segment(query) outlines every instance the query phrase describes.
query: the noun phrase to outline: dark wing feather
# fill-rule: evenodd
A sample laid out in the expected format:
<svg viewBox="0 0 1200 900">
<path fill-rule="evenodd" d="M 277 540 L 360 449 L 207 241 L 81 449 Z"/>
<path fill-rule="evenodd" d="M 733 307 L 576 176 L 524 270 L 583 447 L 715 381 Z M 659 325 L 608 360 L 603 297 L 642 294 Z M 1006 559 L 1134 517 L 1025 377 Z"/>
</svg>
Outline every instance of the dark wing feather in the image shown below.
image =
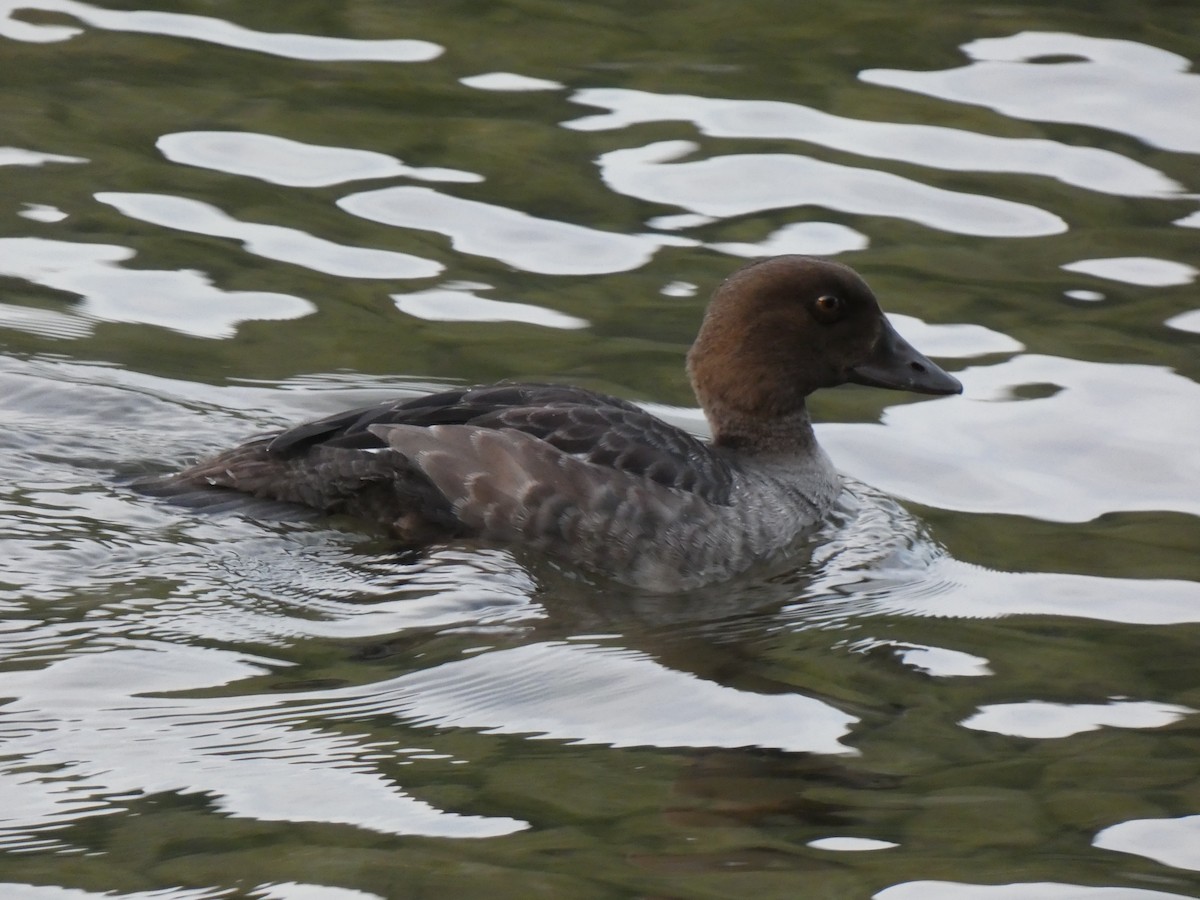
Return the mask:
<svg viewBox="0 0 1200 900">
<path fill-rule="evenodd" d="M 708 445 L 624 400 L 575 387 L 549 384 L 501 384 L 446 392 L 350 410 L 287 430 L 272 439 L 266 449 L 271 456 L 290 457 L 320 446 L 354 449 L 379 449 L 386 444 L 368 429 L 376 425 L 470 425 L 493 429 L 512 429 L 537 437 L 563 452 L 589 463 L 648 478 L 665 486 L 693 492 L 714 503 L 728 503 L 731 490 L 731 474 L 723 458 L 713 453 Z"/>
<path fill-rule="evenodd" d="M 293 427 L 275 436 L 267 448 L 273 453 L 291 455 L 321 443 L 358 448 L 379 448 L 385 444 L 367 430 L 373 425 L 404 424 L 424 426 L 439 424 L 473 424 L 477 418 L 511 407 L 534 407 L 556 404 L 579 406 L 609 406 L 636 411 L 637 407 L 627 401 L 574 387 L 550 384 L 500 384 L 447 391 L 399 401 L 390 401 L 340 412 L 318 420 Z"/>
<path fill-rule="evenodd" d="M 479 418 L 470 424 L 497 429 L 507 428 L 529 434 L 585 462 L 647 478 L 665 486 L 695 493 L 713 503 L 728 504 L 731 490 L 731 474 L 727 463 L 707 445 L 680 429 L 636 407 L 564 405 L 544 407 L 522 407 L 505 409 Z"/>
</svg>

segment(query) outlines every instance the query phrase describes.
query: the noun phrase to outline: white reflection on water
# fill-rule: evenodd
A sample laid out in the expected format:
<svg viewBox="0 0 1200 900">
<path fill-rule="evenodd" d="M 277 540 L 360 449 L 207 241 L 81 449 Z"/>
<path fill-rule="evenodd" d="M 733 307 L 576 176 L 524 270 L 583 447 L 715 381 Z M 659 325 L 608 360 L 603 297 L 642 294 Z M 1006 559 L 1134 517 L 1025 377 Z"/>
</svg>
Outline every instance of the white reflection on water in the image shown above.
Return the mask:
<svg viewBox="0 0 1200 900">
<path fill-rule="evenodd" d="M 536 644 L 474 655 L 391 679 L 348 689 L 199 699 L 171 698 L 171 693 L 226 685 L 255 676 L 280 663 L 225 651 L 142 640 L 57 660 L 37 670 L 0 673 L 0 696 L 14 699 L 0 708 L 0 732 L 12 761 L 0 768 L 6 803 L 0 814 L 0 842 L 19 846 L 41 842 L 38 832 L 85 817 L 116 813 L 130 797 L 164 792 L 203 793 L 223 812 L 263 820 L 337 822 L 389 833 L 476 837 L 510 833 L 525 826 L 513 819 L 449 814 L 408 796 L 375 770 L 371 757 L 403 755 L 402 749 L 311 726 L 314 719 L 340 720 L 391 715 L 414 725 L 479 729 L 490 734 L 521 734 L 616 746 L 707 747 L 757 746 L 835 754 L 854 753 L 839 741 L 857 719 L 803 694 L 761 695 L 729 688 L 671 670 L 636 652 L 579 643 Z"/>
<path fill-rule="evenodd" d="M 125 892 L 107 891 L 100 893 L 76 888 L 12 883 L 0 883 L 0 896 L 7 900 L 216 900 L 236 896 L 233 889 L 219 887 L 200 889 L 176 887 L 146 891 Z M 385 900 L 376 894 L 345 888 L 293 882 L 281 882 L 247 888 L 244 896 L 261 900 Z"/>
<path fill-rule="evenodd" d="M 357 149 L 309 144 L 277 136 L 250 132 L 194 131 L 162 135 L 155 144 L 166 158 L 174 162 L 258 179 L 269 183 L 297 187 L 320 187 L 357 180 L 393 177 L 407 177 L 425 181 L 471 183 L 483 181 L 482 176 L 460 170 L 431 167 L 412 167 L 387 154 Z"/>
<path fill-rule="evenodd" d="M 1130 135 L 1162 149 L 1193 153 L 1200 152 L 1200 117 L 1182 111 L 1200 109 L 1200 76 L 1188 73 L 1190 60 L 1171 52 L 1132 41 L 1062 33 L 1024 32 L 1007 37 L 974 40 L 961 47 L 975 62 L 956 69 L 928 72 L 881 69 L 864 70 L 859 76 L 865 82 L 909 90 L 948 100 L 986 106 L 1014 118 L 1088 125 Z M 1049 62 L 1039 60 L 1065 57 Z"/>
<path fill-rule="evenodd" d="M 0 303 L 0 328 L 11 329 L 51 339 L 74 339 L 87 336 L 93 332 L 93 323 L 79 317 L 53 311 L 4 303 Z"/>
<path fill-rule="evenodd" d="M 386 556 L 351 567 L 340 553 L 329 554 L 331 535 L 317 531 L 272 541 L 259 537 L 248 551 L 224 553 L 200 569 L 186 552 L 172 559 L 184 582 L 205 583 L 205 571 L 215 569 L 221 584 L 242 584 L 238 599 L 219 588 L 198 599 L 184 591 L 166 600 L 134 596 L 112 606 L 113 615 L 141 620 L 151 633 L 168 640 L 255 641 L 263 645 L 282 646 L 307 638 L 351 640 L 403 633 L 412 629 L 476 628 L 482 631 L 511 631 L 546 614 L 532 597 L 536 584 L 511 555 L 500 550 L 439 548 L 408 564 Z M 190 536 L 218 541 L 236 532 L 237 522 L 223 521 Z"/>
<path fill-rule="evenodd" d="M 128 217 L 169 228 L 178 229 L 192 233 L 231 238 L 242 241 L 247 252 L 266 258 L 298 265 L 331 275 L 352 278 L 425 278 L 439 274 L 445 268 L 437 262 L 400 252 L 340 245 L 314 236 L 297 229 L 238 221 L 210 204 L 171 195 L 102 192 L 95 194 L 95 199 L 115 208 Z"/>
<path fill-rule="evenodd" d="M 570 330 L 584 328 L 589 325 L 587 320 L 535 305 L 480 297 L 475 291 L 489 289 L 489 285 L 472 284 L 468 286 L 447 285 L 439 288 L 405 294 L 390 295 L 400 311 L 418 318 L 434 321 L 516 322 Z"/>
<path fill-rule="evenodd" d="M 49 163 L 83 163 L 90 162 L 86 158 L 71 156 L 44 153 L 13 147 L 0 147 L 0 166 L 8 165 L 25 166 L 39 166 Z M 4 7 L 0 6 L 1 13 Z"/>
<path fill-rule="evenodd" d="M 1061 265 L 1062 269 L 1141 286 L 1174 286 L 1192 283 L 1200 272 L 1195 267 L 1178 262 L 1147 257 L 1120 257 L 1110 258 L 1087 259 Z"/>
<path fill-rule="evenodd" d="M 1106 727 L 1135 728 L 1161 728 L 1197 711 L 1182 706 L 1146 701 L 1114 700 L 1104 704 L 1075 704 L 1034 701 L 986 705 L 960 723 L 965 728 L 1027 738 L 1046 739 L 1061 738 Z"/>
<path fill-rule="evenodd" d="M 216 807 L 231 814 L 265 820 L 337 822 L 388 833 L 472 837 L 506 834 L 526 826 L 510 818 L 451 814 L 408 796 L 361 757 L 388 747 L 305 726 L 259 708 L 268 698 L 165 699 L 163 693 L 215 687 L 263 674 L 275 662 L 225 651 L 144 641 L 105 652 L 95 652 L 57 661 L 39 670 L 0 673 L 0 696 L 14 698 L 0 709 L 0 727 L 8 752 L 22 762 L 0 768 L 6 802 L 0 814 L 0 843 L 22 844 L 39 831 L 86 817 L 117 812 L 130 797 L 161 792 L 204 793 Z"/>
<path fill-rule="evenodd" d="M 1173 818 L 1132 820 L 1114 825 L 1100 831 L 1093 840 L 1093 845 L 1099 848 L 1142 856 L 1176 868 L 1200 871 L 1200 815 Z"/>
<path fill-rule="evenodd" d="M 1178 314 L 1167 319 L 1164 324 L 1175 329 L 1200 334 L 1200 309 Z"/>
<path fill-rule="evenodd" d="M 692 213 L 653 216 L 645 222 L 647 226 L 655 229 L 667 231 L 675 231 L 704 226 L 719 221 L 713 217 Z"/>
<path fill-rule="evenodd" d="M 665 667 L 637 651 L 569 642 L 527 645 L 480 654 L 371 685 L 365 690 L 324 692 L 327 714 L 334 717 L 391 714 L 419 725 L 477 728 L 491 734 L 523 734 L 578 743 L 598 743 L 618 747 L 759 747 L 824 754 L 856 754 L 840 741 L 858 719 L 803 693 L 761 694 L 731 688 Z"/>
<path fill-rule="evenodd" d="M 543 274 L 576 275 L 624 272 L 646 264 L 664 243 L 678 243 L 681 239 L 607 232 L 565 222 L 543 219 L 504 207 L 442 194 L 428 188 L 392 187 L 347 195 L 337 204 L 351 214 L 393 226 L 433 231 L 448 236 L 457 251 L 497 259 L 523 271 Z"/>
<path fill-rule="evenodd" d="M 1187 900 L 1187 896 L 1140 888 L 1114 887 L 1094 887 L 1081 885 L 1049 882 L 1025 882 L 997 885 L 988 885 L 943 881 L 914 881 L 891 886 L 873 895 L 873 900 Z"/>
<path fill-rule="evenodd" d="M 870 617 L 898 615 L 955 619 L 985 619 L 1012 616 L 1059 616 L 1129 624 L 1160 625 L 1200 622 L 1200 583 L 1177 579 L 1118 578 L 1050 572 L 1001 571 L 956 559 L 928 536 L 921 523 L 893 499 L 869 487 L 851 482 L 825 526 L 815 535 L 806 580 L 783 615 L 801 629 L 820 624 L 866 623 Z M 846 644 L 852 650 L 888 645 L 891 641 L 871 638 Z M 919 667 L 926 660 L 917 655 L 909 663 Z M 963 675 L 964 671 L 938 672 L 937 675 Z"/>
<path fill-rule="evenodd" d="M 868 638 L 854 642 L 848 646 L 855 652 L 864 652 L 882 648 L 891 649 L 903 664 L 933 677 L 980 677 L 994 675 L 987 659 L 962 652 L 939 647 Z"/>
<path fill-rule="evenodd" d="M 76 888 L 67 888 L 48 885 L 37 885 L 2 882 L 0 886 L 0 896 L 7 900 L 214 900 L 230 896 L 230 891 L 224 888 L 192 889 L 175 887 L 157 890 L 128 892 L 106 891 L 99 893 Z"/>
<path fill-rule="evenodd" d="M 992 618 L 1017 615 L 1062 616 L 1130 624 L 1163 625 L 1200 622 L 1200 583 L 1185 580 L 1117 578 L 1048 572 L 1003 572 L 941 555 L 934 555 L 924 568 L 880 568 L 854 582 L 853 598 L 844 606 L 833 604 L 833 611 L 842 614 L 900 614 L 954 618 Z M 813 613 L 830 591 L 848 592 L 840 571 L 835 577 L 816 581 L 809 595 L 819 603 L 800 610 L 806 615 Z"/>
<path fill-rule="evenodd" d="M 1200 514 L 1200 483 L 1194 472 L 1195 447 L 1200 446 L 1200 416 L 1187 413 L 1200 409 L 1200 385 L 1164 367 L 1099 363 L 1027 353 L 1004 362 L 957 373 L 965 386 L 965 396 L 890 407 L 879 425 L 827 424 L 818 428 L 821 439 L 838 465 L 862 480 L 889 492 L 933 507 L 985 513 L 1008 513 L 1061 522 L 1083 522 L 1112 511 L 1164 510 Z M 1052 387 L 1054 394 L 1022 400 L 1022 386 Z"/>
<path fill-rule="evenodd" d="M 796 222 L 779 228 L 759 243 L 723 242 L 708 244 L 709 248 L 731 255 L 745 257 L 758 257 L 788 254 L 831 256 L 842 253 L 865 249 L 869 243 L 867 236 L 847 226 L 834 223 L 812 222 Z"/>
<path fill-rule="evenodd" d="M 287 294 L 252 291 L 225 291 L 217 287 L 202 273 L 191 270 L 170 271 L 123 268 L 120 264 L 133 258 L 136 251 L 122 246 L 68 242 L 36 238 L 0 238 L 0 274 L 80 296 L 84 300 L 73 312 L 85 319 L 156 325 L 197 337 L 226 338 L 235 335 L 237 325 L 243 321 L 294 319 L 313 313 L 317 307 L 307 300 Z M 58 330 L 57 336 L 71 336 L 68 329 L 56 329 L 53 322 L 36 319 L 24 321 L 25 330 Z"/>
<path fill-rule="evenodd" d="M 899 844 L 893 842 L 874 839 L 851 837 L 829 837 L 808 841 L 807 846 L 818 849 L 836 852 L 866 852 L 897 848 Z"/>
<path fill-rule="evenodd" d="M 502 72 L 492 72 L 461 78 L 460 83 L 473 88 L 481 90 L 507 92 L 519 92 L 557 90 L 564 87 L 561 83 L 544 79 L 536 78 L 518 74 Z"/>
<path fill-rule="evenodd" d="M 700 149 L 690 141 L 660 141 L 647 146 L 609 151 L 598 159 L 603 181 L 616 192 L 644 200 L 670 204 L 708 216 L 730 217 L 776 209 L 804 206 L 820 206 L 852 214 L 899 218 L 951 233 L 995 237 L 1028 237 L 1066 232 L 1067 224 L 1057 215 L 1027 204 L 933 187 L 888 172 L 842 165 L 792 154 L 735 154 L 684 162 L 671 161 Z"/>
<path fill-rule="evenodd" d="M 696 285 L 690 282 L 682 281 L 672 281 L 665 285 L 660 289 L 660 293 L 664 296 L 673 297 L 692 297 L 696 295 L 698 289 Z"/>
<path fill-rule="evenodd" d="M 1029 174 L 1051 177 L 1064 183 L 1107 194 L 1126 196 L 1169 196 L 1183 190 L 1179 184 L 1158 171 L 1112 151 L 1068 145 L 1049 140 L 994 137 L 970 131 L 928 125 L 865 121 L 837 116 L 797 104 L 774 101 L 723 99 L 681 95 L 662 95 L 629 89 L 595 88 L 575 92 L 572 101 L 611 110 L 609 114 L 588 116 L 565 123 L 566 128 L 586 131 L 625 128 L 640 123 L 689 120 L 704 134 L 718 137 L 798 140 L 872 158 L 895 160 L 943 170 Z"/>
<path fill-rule="evenodd" d="M 1118 578 L 1050 572 L 1001 571 L 954 558 L 926 534 L 920 520 L 905 511 L 892 497 L 852 481 L 813 549 L 811 577 L 786 614 L 803 627 L 819 622 L 841 622 L 873 616 L 905 615 L 965 619 L 984 619 L 1008 616 L 1060 616 L 1129 624 L 1162 625 L 1200 622 L 1200 582 L 1175 579 Z"/>
<path fill-rule="evenodd" d="M 25 203 L 24 208 L 17 214 L 25 218 L 45 223 L 54 223 L 62 221 L 68 217 L 67 213 L 56 207 L 47 204 Z"/>
<path fill-rule="evenodd" d="M 200 41 L 300 60 L 329 61 L 347 60 L 401 62 L 424 62 L 440 56 L 444 48 L 431 42 L 405 39 L 383 40 L 361 40 L 335 37 L 254 31 L 223 20 L 204 16 L 168 12 L 107 10 L 72 0 L 0 0 L 0 37 L 36 43 L 64 41 L 83 33 L 79 28 L 28 22 L 14 17 L 15 13 L 31 10 L 68 15 L 97 29 L 159 35 Z"/>
<path fill-rule="evenodd" d="M 291 882 L 273 883 L 250 890 L 248 896 L 257 900 L 387 900 L 379 895 L 362 891 L 339 887 Z"/>
<path fill-rule="evenodd" d="M 1025 350 L 1024 345 L 1010 336 L 977 324 L 963 323 L 927 323 L 913 316 L 892 313 L 887 318 L 907 340 L 929 357 L 943 359 L 963 359 L 994 354 L 1014 354 Z"/>
</svg>

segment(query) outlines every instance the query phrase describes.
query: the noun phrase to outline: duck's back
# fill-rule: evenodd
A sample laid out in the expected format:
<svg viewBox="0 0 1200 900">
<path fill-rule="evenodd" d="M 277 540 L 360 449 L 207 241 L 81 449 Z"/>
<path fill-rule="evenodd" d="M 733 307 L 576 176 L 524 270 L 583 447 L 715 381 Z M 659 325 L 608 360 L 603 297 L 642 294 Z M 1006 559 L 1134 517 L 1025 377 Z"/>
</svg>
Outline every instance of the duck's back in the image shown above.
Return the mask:
<svg viewBox="0 0 1200 900">
<path fill-rule="evenodd" d="M 545 384 L 499 384 L 451 391 L 353 409 L 276 433 L 268 434 L 203 461 L 156 484 L 154 493 L 185 498 L 199 505 L 223 491 L 268 500 L 299 504 L 327 514 L 342 513 L 370 519 L 419 541 L 443 533 L 481 533 L 499 528 L 500 523 L 469 505 L 473 499 L 453 489 L 453 500 L 434 485 L 446 481 L 450 454 L 463 484 L 510 500 L 514 511 L 541 512 L 534 504 L 554 500 L 556 482 L 568 481 L 560 471 L 573 459 L 597 486 L 619 475 L 694 494 L 716 505 L 730 502 L 731 478 L 728 465 L 702 442 L 621 399 L 578 388 Z M 539 475 L 548 483 L 538 488 Z"/>
<path fill-rule="evenodd" d="M 299 457 L 317 448 L 369 451 L 390 447 L 383 435 L 387 426 L 467 426 L 484 430 L 517 432 L 534 437 L 565 454 L 598 466 L 644 477 L 668 487 L 697 492 L 714 502 L 727 502 L 730 483 L 728 467 L 706 444 L 625 400 L 576 387 L 551 384 L 505 383 L 450 391 L 354 409 L 286 430 L 270 438 L 265 449 L 279 459 Z"/>
</svg>

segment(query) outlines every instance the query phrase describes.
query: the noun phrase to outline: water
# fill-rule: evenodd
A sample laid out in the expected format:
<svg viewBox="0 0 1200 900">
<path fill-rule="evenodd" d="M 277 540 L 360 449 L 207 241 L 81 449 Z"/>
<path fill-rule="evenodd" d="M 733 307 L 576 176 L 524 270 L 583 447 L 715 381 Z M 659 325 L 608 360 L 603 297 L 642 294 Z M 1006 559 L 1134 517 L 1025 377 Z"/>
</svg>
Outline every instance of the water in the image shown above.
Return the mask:
<svg viewBox="0 0 1200 900">
<path fill-rule="evenodd" d="M 0 5 L 0 703 L 0 898 L 58 898 L 816 897 L 892 900 L 1142 900 L 1200 896 L 1200 477 L 1200 304 L 1196 300 L 1200 21 L 1191 5 L 782 4 L 174 3 L 139 12 L 63 0 L 7 0 Z M 850 387 L 816 397 L 821 441 L 850 479 L 849 492 L 809 548 L 727 584 L 676 597 L 644 596 L 510 549 L 457 544 L 409 555 L 354 524 L 195 515 L 140 497 L 123 486 L 261 431 L 374 399 L 505 377 L 565 380 L 621 394 L 700 432 L 681 364 L 709 290 L 744 258 L 782 252 L 831 254 L 864 272 L 903 333 L 963 379 L 963 397 L 924 399 Z"/>
</svg>

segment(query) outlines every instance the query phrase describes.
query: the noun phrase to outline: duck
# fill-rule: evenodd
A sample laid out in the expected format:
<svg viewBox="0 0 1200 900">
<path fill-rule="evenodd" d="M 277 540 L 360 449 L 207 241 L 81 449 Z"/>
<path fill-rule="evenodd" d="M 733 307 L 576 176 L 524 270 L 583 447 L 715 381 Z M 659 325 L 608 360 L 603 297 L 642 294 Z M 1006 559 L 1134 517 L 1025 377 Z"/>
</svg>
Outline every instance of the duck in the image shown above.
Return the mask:
<svg viewBox="0 0 1200 900">
<path fill-rule="evenodd" d="M 565 384 L 504 382 L 455 389 L 356 408 L 252 439 L 155 482 L 154 494 L 179 496 L 212 493 L 299 505 L 323 515 L 346 515 L 382 527 L 408 546 L 423 547 L 460 538 L 514 544 L 650 592 L 674 592 L 725 580 L 790 546 L 822 521 L 843 489 L 841 477 L 814 434 L 806 399 L 815 391 L 848 383 L 934 395 L 961 394 L 961 383 L 913 347 L 892 327 L 864 278 L 845 265 L 816 257 L 785 255 L 758 260 L 738 268 L 715 289 L 685 363 L 690 382 L 712 432 L 707 442 L 624 399 Z"/>
</svg>

